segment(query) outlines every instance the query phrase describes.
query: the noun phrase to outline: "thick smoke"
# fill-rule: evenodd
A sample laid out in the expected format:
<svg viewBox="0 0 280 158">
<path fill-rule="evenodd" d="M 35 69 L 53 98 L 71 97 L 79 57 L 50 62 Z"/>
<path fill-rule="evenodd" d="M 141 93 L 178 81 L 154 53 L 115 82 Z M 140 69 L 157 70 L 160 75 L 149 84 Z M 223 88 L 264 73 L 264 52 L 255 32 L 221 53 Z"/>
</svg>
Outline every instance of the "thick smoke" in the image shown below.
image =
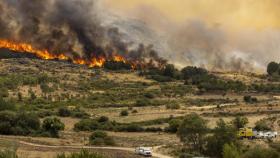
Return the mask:
<svg viewBox="0 0 280 158">
<path fill-rule="evenodd" d="M 144 0 L 136 0 L 126 5 L 136 4 L 133 9 L 122 8 L 121 10 L 111 10 L 124 17 L 137 19 L 144 22 L 146 26 L 156 31 L 160 36 L 160 38 L 156 37 L 154 38 L 166 46 L 159 49 L 162 56 L 168 57 L 169 61 L 175 64 L 179 67 L 183 67 L 187 65 L 192 65 L 201 66 L 213 70 L 242 71 L 265 71 L 267 64 L 271 61 L 279 61 L 280 44 L 280 25 L 279 20 L 280 13 L 279 0 L 270 0 L 266 1 L 260 0 L 251 1 L 243 0 L 219 1 L 211 0 L 207 1 L 203 0 L 187 0 L 183 1 L 177 0 L 166 0 L 165 2 Z M 118 3 L 112 0 L 106 0 L 117 6 Z M 184 17 L 180 21 L 176 17 Z"/>
<path fill-rule="evenodd" d="M 82 58 L 87 59 L 103 57 L 108 58 L 114 55 L 121 55 L 128 59 L 140 60 L 144 61 L 148 58 L 152 58 L 157 62 L 162 60 L 156 55 L 157 53 L 150 47 L 141 45 L 138 47 L 148 47 L 144 49 L 150 51 L 148 52 L 137 51 L 140 49 L 131 50 L 130 43 L 122 39 L 122 34 L 120 33 L 118 28 L 110 27 L 106 27 L 102 25 L 104 19 L 99 16 L 99 13 L 105 11 L 100 8 L 99 1 L 91 0 L 9 0 L 0 0 L 0 9 L 1 13 L 0 18 L 0 38 L 29 43 L 40 49 L 46 49 L 54 53 L 65 53 L 69 56 L 75 58 Z"/>
</svg>

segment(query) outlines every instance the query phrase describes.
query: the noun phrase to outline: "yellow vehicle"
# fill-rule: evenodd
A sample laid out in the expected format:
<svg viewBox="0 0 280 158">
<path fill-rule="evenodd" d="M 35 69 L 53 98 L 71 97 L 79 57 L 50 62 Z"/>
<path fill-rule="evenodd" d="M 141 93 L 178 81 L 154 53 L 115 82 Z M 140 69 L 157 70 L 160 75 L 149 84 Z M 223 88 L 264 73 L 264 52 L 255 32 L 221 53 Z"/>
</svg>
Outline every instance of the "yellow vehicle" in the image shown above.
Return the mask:
<svg viewBox="0 0 280 158">
<path fill-rule="evenodd" d="M 252 128 L 240 128 L 238 132 L 238 137 L 241 139 L 246 138 L 250 139 L 254 139 L 255 138 L 255 134 Z"/>
</svg>

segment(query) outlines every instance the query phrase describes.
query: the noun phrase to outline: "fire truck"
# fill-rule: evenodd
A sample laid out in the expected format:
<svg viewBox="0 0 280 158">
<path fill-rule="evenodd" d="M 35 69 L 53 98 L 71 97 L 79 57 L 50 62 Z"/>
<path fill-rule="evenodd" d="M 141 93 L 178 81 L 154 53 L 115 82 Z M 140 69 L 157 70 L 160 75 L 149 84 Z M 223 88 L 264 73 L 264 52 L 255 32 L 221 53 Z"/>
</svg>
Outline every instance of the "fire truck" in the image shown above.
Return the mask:
<svg viewBox="0 0 280 158">
<path fill-rule="evenodd" d="M 245 138 L 250 139 L 272 139 L 277 137 L 278 136 L 278 132 L 272 131 L 259 131 L 255 130 L 252 128 L 240 128 L 237 135 L 238 135 L 238 138 L 243 139 Z"/>
</svg>

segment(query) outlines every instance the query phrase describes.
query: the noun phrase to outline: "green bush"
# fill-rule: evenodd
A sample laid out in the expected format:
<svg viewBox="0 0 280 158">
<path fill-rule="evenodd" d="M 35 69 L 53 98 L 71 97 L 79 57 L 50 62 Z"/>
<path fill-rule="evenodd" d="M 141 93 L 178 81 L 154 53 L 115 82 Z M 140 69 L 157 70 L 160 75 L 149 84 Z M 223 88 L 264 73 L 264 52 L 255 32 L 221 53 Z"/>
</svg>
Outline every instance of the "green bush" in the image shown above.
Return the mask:
<svg viewBox="0 0 280 158">
<path fill-rule="evenodd" d="M 127 125 L 122 125 L 117 127 L 117 131 L 124 132 L 140 132 L 144 131 L 144 127 L 143 129 L 140 125 L 134 124 L 129 124 Z"/>
<path fill-rule="evenodd" d="M 184 68 L 181 70 L 181 71 L 183 78 L 188 80 L 189 79 L 193 78 L 195 76 L 201 76 L 208 75 L 208 73 L 206 69 L 196 67 L 188 66 Z"/>
<path fill-rule="evenodd" d="M 150 106 L 152 104 L 150 100 L 145 98 L 141 99 L 136 100 L 135 106 L 139 107 Z"/>
<path fill-rule="evenodd" d="M 255 97 L 250 96 L 246 95 L 248 96 L 244 96 L 244 101 L 247 103 L 257 103 L 258 101 L 259 100 Z"/>
<path fill-rule="evenodd" d="M 237 147 L 232 143 L 230 144 L 225 144 L 223 148 L 223 158 L 240 158 L 241 156 L 240 148 L 239 150 L 238 147 Z"/>
<path fill-rule="evenodd" d="M 84 119 L 74 125 L 74 129 L 77 131 L 90 131 L 97 130 L 99 125 L 97 121 L 89 119 Z"/>
<path fill-rule="evenodd" d="M 89 139 L 90 144 L 93 145 L 115 145 L 115 143 L 113 139 L 106 134 L 108 133 L 101 131 L 96 131 L 93 133 L 92 134 Z"/>
<path fill-rule="evenodd" d="M 120 112 L 120 116 L 128 116 L 129 114 L 127 110 L 124 110 Z"/>
<path fill-rule="evenodd" d="M 236 129 L 243 128 L 247 125 L 246 124 L 250 123 L 249 122 L 247 117 L 243 117 L 237 116 L 232 122 L 232 123 L 235 127 Z"/>
<path fill-rule="evenodd" d="M 37 115 L 29 113 L 21 113 L 17 114 L 13 112 L 7 111 L 3 111 L 1 112 L 0 113 L 0 134 L 7 135 L 28 135 L 33 134 L 39 131 L 40 129 L 40 121 Z"/>
<path fill-rule="evenodd" d="M 60 130 L 64 130 L 65 125 L 60 121 L 60 119 L 54 117 L 52 118 L 48 118 L 44 119 L 42 126 L 42 127 L 44 131 L 49 133 L 52 137 L 59 137 L 59 134 L 58 134 Z"/>
<path fill-rule="evenodd" d="M 98 122 L 103 123 L 104 122 L 108 122 L 109 120 L 109 118 L 105 116 L 102 116 L 98 118 Z"/>
<path fill-rule="evenodd" d="M 138 112 L 135 108 L 131 113 L 136 114 L 134 113 L 138 113 Z"/>
<path fill-rule="evenodd" d="M 163 129 L 159 127 L 149 127 L 145 129 L 145 132 L 159 132 L 163 131 Z"/>
<path fill-rule="evenodd" d="M 267 131 L 272 129 L 270 128 L 267 121 L 265 120 L 260 120 L 256 122 L 255 125 L 255 129 L 259 131 Z"/>
<path fill-rule="evenodd" d="M 171 104 L 166 105 L 166 109 L 171 109 L 175 110 L 176 109 L 180 109 L 180 105 L 175 103 Z"/>
<path fill-rule="evenodd" d="M 58 116 L 65 117 L 67 117 L 71 116 L 71 111 L 66 107 L 62 107 L 58 109 Z"/>
<path fill-rule="evenodd" d="M 106 61 L 104 65 L 104 68 L 110 70 L 131 70 L 132 68 L 132 66 L 128 63 L 127 63 L 120 61 L 121 62 L 115 61 Z"/>
<path fill-rule="evenodd" d="M 1 96 L 0 99 L 0 111 L 9 110 L 14 111 L 16 108 L 14 104 L 10 102 L 5 101 Z"/>
<path fill-rule="evenodd" d="M 0 88 L 0 98 L 4 97 L 3 98 L 10 96 L 9 95 L 9 93 L 7 88 L 3 87 L 4 88 Z"/>
<path fill-rule="evenodd" d="M 182 121 L 178 119 L 173 119 L 168 122 L 169 126 L 165 129 L 165 131 L 173 133 L 176 133 L 178 131 L 178 127 L 179 128 Z"/>
</svg>

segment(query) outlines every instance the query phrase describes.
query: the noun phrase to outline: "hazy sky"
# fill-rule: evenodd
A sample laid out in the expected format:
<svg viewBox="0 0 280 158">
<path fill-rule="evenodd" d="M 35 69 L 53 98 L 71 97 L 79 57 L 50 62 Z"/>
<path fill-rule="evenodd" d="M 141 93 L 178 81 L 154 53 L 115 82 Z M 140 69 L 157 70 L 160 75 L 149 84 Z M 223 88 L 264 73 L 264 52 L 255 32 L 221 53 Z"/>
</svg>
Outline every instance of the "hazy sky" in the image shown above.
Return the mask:
<svg viewBox="0 0 280 158">
<path fill-rule="evenodd" d="M 171 57 L 178 57 L 174 61 L 178 63 L 204 66 L 230 68 L 233 64 L 236 69 L 248 69 L 248 67 L 258 67 L 264 70 L 267 63 L 273 60 L 280 61 L 280 0 L 100 0 L 106 8 L 114 13 L 118 14 L 122 17 L 127 17 L 137 19 L 143 21 L 152 28 L 168 35 L 168 46 L 172 49 Z"/>
<path fill-rule="evenodd" d="M 211 25 L 218 24 L 226 26 L 230 28 L 238 29 L 243 28 L 253 28 L 257 29 L 272 28 L 278 28 L 280 25 L 280 0 L 104 0 L 104 3 L 111 9 L 118 12 L 123 13 L 129 16 L 133 16 L 137 15 L 142 8 L 152 8 L 157 10 L 164 16 L 161 18 L 168 18 L 177 22 L 181 22 L 190 19 L 200 19 L 207 23 Z"/>
</svg>

